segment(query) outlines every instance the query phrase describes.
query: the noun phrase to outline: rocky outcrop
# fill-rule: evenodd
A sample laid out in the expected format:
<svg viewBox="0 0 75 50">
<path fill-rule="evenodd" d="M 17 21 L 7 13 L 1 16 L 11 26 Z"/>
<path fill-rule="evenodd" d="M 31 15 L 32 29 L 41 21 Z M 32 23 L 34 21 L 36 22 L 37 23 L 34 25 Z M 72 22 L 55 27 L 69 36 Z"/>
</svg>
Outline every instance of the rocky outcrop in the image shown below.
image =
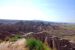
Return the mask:
<svg viewBox="0 0 75 50">
<path fill-rule="evenodd" d="M 69 40 L 60 38 L 56 36 L 52 36 L 49 34 L 45 32 L 41 33 L 35 33 L 37 34 L 33 33 L 26 36 L 28 38 L 33 38 L 41 40 L 43 43 L 46 42 L 48 43 L 49 47 L 53 49 L 56 48 L 58 50 L 74 50 L 75 48 L 74 49 L 75 46 L 72 44 L 75 44 L 75 43 L 70 42 Z"/>
</svg>

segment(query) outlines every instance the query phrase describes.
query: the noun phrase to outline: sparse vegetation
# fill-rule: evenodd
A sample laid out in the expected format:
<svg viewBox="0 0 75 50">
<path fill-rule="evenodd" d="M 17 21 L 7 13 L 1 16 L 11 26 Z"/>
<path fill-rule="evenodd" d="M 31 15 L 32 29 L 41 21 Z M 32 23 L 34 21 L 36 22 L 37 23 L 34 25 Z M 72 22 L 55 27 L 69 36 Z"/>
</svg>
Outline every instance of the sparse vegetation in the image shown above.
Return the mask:
<svg viewBox="0 0 75 50">
<path fill-rule="evenodd" d="M 44 50 L 53 50 L 47 45 L 43 44 Z"/>
<path fill-rule="evenodd" d="M 15 35 L 9 38 L 9 41 L 16 41 L 21 38 L 22 38 L 22 36 L 17 34 L 18 35 Z"/>
<path fill-rule="evenodd" d="M 27 45 L 29 48 L 29 50 L 51 50 L 51 47 L 50 49 L 48 45 L 46 45 L 39 40 L 34 39 L 30 38 L 32 39 L 27 39 Z"/>
<path fill-rule="evenodd" d="M 43 43 L 41 41 L 34 39 L 27 39 L 27 45 L 29 48 L 29 50 L 43 50 Z"/>
</svg>

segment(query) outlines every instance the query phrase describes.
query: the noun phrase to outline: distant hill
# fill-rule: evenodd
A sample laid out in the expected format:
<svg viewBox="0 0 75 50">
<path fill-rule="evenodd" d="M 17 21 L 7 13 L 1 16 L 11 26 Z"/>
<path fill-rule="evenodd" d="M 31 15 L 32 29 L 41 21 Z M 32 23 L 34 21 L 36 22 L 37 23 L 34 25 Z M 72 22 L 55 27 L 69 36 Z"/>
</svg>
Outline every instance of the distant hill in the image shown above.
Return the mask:
<svg viewBox="0 0 75 50">
<path fill-rule="evenodd" d="M 46 32 L 52 35 L 55 35 L 60 37 L 71 36 L 73 35 L 74 37 L 75 33 L 75 27 L 73 26 L 73 28 L 69 26 L 70 24 L 71 26 L 73 25 L 75 25 L 73 23 L 72 25 L 71 24 L 72 23 L 59 23 L 47 21 L 35 20 L 8 20 L 0 19 L 0 39 L 5 39 L 7 37 L 14 36 L 12 35 L 18 34 L 23 35 L 29 32 L 34 32 L 35 33 L 42 32 Z M 73 29 L 70 29 L 71 28 Z"/>
<path fill-rule="evenodd" d="M 32 22 L 36 23 L 39 22 L 39 23 L 43 22 L 45 24 L 50 24 L 48 23 L 53 24 L 66 24 L 64 23 L 60 23 L 47 21 L 37 20 L 14 20 L 4 19 L 0 19 L 0 23 L 7 24 L 11 23 L 9 24 L 15 23 L 21 21 L 25 23 L 26 22 Z"/>
</svg>

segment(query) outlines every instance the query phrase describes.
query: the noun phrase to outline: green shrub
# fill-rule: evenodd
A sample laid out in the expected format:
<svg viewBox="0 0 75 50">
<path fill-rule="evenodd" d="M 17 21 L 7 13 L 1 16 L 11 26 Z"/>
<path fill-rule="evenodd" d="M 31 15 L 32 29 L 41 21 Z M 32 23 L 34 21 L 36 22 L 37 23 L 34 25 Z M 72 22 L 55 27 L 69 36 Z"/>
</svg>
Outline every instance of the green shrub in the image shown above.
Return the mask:
<svg viewBox="0 0 75 50">
<path fill-rule="evenodd" d="M 51 50 L 51 48 L 48 48 L 50 47 L 46 45 L 39 40 L 33 39 L 27 39 L 27 45 L 29 48 L 29 50 Z"/>
<path fill-rule="evenodd" d="M 16 34 L 16 35 L 9 38 L 9 41 L 16 41 L 21 38 L 22 38 L 21 35 Z"/>
<path fill-rule="evenodd" d="M 41 41 L 34 39 L 27 39 L 27 44 L 29 48 L 29 50 L 43 50 L 43 43 Z"/>
</svg>

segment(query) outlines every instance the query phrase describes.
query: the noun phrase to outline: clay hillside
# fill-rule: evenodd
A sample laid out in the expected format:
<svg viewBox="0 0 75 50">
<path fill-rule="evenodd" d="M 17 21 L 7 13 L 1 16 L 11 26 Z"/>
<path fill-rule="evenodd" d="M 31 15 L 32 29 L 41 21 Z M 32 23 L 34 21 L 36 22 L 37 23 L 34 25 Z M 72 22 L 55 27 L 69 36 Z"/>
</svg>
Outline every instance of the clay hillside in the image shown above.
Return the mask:
<svg viewBox="0 0 75 50">
<path fill-rule="evenodd" d="M 29 32 L 38 33 L 38 32 L 46 32 L 52 35 L 54 35 L 59 37 L 67 38 L 68 37 L 68 39 L 70 39 L 71 40 L 71 38 L 72 38 L 72 40 L 74 40 L 73 38 L 74 38 L 75 35 L 75 27 L 74 26 L 75 24 L 72 24 L 72 25 L 67 23 L 54 23 L 54 22 L 48 22 L 48 21 L 39 21 L 39 20 L 33 20 L 33 21 L 22 21 L 22 20 L 0 20 L 0 39 L 5 40 L 6 37 L 14 36 L 15 34 L 20 34 L 20 35 L 23 35 Z M 70 38 L 70 37 L 72 37 Z"/>
</svg>

